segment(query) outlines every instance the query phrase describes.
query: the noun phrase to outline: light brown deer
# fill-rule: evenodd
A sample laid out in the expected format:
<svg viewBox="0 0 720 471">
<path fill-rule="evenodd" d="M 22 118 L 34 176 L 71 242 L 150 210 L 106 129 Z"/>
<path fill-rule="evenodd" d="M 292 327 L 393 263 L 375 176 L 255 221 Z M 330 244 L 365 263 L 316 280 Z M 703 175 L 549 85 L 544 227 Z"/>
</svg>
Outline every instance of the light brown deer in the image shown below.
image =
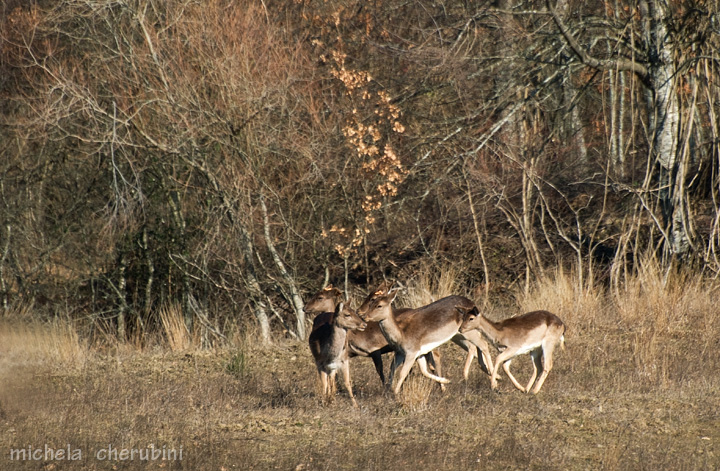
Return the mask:
<svg viewBox="0 0 720 471">
<path fill-rule="evenodd" d="M 383 334 L 377 322 L 368 322 L 364 331 L 354 330 L 348 331 L 348 348 L 350 357 L 362 356 L 371 358 L 382 384 L 386 385 L 382 355 L 394 351 Z M 341 302 L 342 294 L 338 288 L 328 285 L 309 299 L 305 306 L 306 312 L 318 312 L 313 321 L 312 331 L 322 325 L 330 322 L 335 308 Z M 428 361 L 436 371 L 440 372 L 440 357 L 435 358 L 430 355 Z M 410 309 L 397 309 L 396 313 L 401 314 Z"/>
<path fill-rule="evenodd" d="M 467 309 L 459 332 L 466 334 L 474 330 L 479 330 L 497 347 L 500 352 L 495 361 L 491 375 L 491 388 L 497 390 L 498 370 L 500 364 L 515 387 L 524 392 L 538 393 L 553 366 L 553 352 L 558 343 L 564 350 L 564 339 L 565 325 L 557 316 L 547 311 L 534 311 L 499 322 L 493 322 L 481 315 L 476 308 Z M 515 357 L 529 352 L 533 362 L 533 373 L 526 387 L 521 386 L 510 371 L 510 364 Z M 537 377 L 538 368 L 542 373 Z"/>
<path fill-rule="evenodd" d="M 389 343 L 396 351 L 390 375 L 391 383 L 396 369 L 400 368 L 394 390 L 397 395 L 416 360 L 423 375 L 442 384 L 451 382 L 446 378 L 430 373 L 427 366 L 427 361 L 424 355 L 457 336 L 464 314 L 475 306 L 472 301 L 461 296 L 448 296 L 426 306 L 405 312 L 401 316 L 392 311 L 392 303 L 397 295 L 397 289 L 393 288 L 386 294 L 377 298 L 369 304 L 362 317 L 369 322 L 374 321 L 379 323 L 382 331 Z"/>
<path fill-rule="evenodd" d="M 468 379 L 473 358 L 477 357 L 481 370 L 490 376 L 490 369 L 492 365 L 492 360 L 488 343 L 479 332 L 471 331 L 466 335 L 458 335 L 450 339 L 468 353 L 463 369 L 463 379 Z M 363 303 L 357 310 L 358 315 L 364 317 L 372 302 L 388 294 L 395 283 L 386 281 L 367 297 Z M 439 351 L 435 350 L 427 360 L 436 364 L 435 371 L 441 377 L 441 363 Z M 397 309 L 393 307 L 393 312 L 397 315 L 410 310 L 408 309 Z M 478 347 L 482 354 L 478 356 Z M 444 391 L 444 385 L 441 386 Z"/>
<path fill-rule="evenodd" d="M 345 386 L 354 406 L 357 407 L 357 403 L 354 397 L 351 384 L 349 365 L 348 331 L 363 331 L 367 325 L 354 311 L 341 302 L 335 309 L 329 322 L 318 326 L 311 333 L 309 337 L 309 344 L 320 378 L 322 394 L 325 401 L 330 402 L 334 399 L 336 391 L 336 382 L 335 377 L 338 370 L 342 371 Z"/>
</svg>

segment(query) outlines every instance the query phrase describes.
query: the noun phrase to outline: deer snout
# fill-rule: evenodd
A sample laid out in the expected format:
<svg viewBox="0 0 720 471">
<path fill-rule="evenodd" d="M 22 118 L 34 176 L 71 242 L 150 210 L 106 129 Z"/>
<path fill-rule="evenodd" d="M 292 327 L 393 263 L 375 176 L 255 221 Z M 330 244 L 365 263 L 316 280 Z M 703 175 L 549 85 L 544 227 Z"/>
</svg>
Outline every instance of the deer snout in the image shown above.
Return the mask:
<svg viewBox="0 0 720 471">
<path fill-rule="evenodd" d="M 461 324 L 459 328 L 459 332 L 462 333 L 475 329 L 477 327 L 471 326 L 472 322 L 471 321 L 475 318 L 473 317 L 469 318 L 466 318 Z"/>
</svg>

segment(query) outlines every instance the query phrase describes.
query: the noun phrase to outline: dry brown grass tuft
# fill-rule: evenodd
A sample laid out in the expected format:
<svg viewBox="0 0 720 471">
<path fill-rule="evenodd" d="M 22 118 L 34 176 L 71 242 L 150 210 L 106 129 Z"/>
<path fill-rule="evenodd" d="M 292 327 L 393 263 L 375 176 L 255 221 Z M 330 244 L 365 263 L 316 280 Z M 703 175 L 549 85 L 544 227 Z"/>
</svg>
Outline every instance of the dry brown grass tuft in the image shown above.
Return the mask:
<svg viewBox="0 0 720 471">
<path fill-rule="evenodd" d="M 709 291 L 713 291 L 712 286 L 698 274 L 678 273 L 667 273 L 658 264 L 651 261 L 640 264 L 639 274 L 626 282 L 622 293 L 614 299 L 617 312 L 622 320 L 629 323 L 642 323 L 651 322 L 658 331 L 666 331 L 681 330 L 689 324 L 705 318 L 705 313 L 714 309 L 715 303 Z"/>
<path fill-rule="evenodd" d="M 447 266 L 439 270 L 434 270 L 429 266 L 424 266 L 414 273 L 412 278 L 406 280 L 405 284 L 407 289 L 401 293 L 399 305 L 414 307 L 424 306 L 447 296 L 454 295 L 464 295 L 465 293 L 459 284 L 459 270 L 451 266 Z"/>
<path fill-rule="evenodd" d="M 533 283 L 528 292 L 517 290 L 515 295 L 519 309 L 519 314 L 536 310 L 547 310 L 557 314 L 567 325 L 589 325 L 602 320 L 606 312 L 606 300 L 603 290 L 594 283 L 581 280 L 574 271 L 559 267 Z"/>
<path fill-rule="evenodd" d="M 159 311 L 159 315 L 165 336 L 169 346 L 173 352 L 178 352 L 186 350 L 192 346 L 192 339 L 185 324 L 182 309 L 177 303 L 163 305 Z"/>
<path fill-rule="evenodd" d="M 638 275 L 626 281 L 623 292 L 613 298 L 613 303 L 620 323 L 630 332 L 632 353 L 637 375 L 665 387 L 684 368 L 677 363 L 688 359 L 683 356 L 678 357 L 676 349 L 681 346 L 700 352 L 708 352 L 720 336 L 720 325 L 717 321 L 717 288 L 697 274 L 665 271 L 654 261 L 644 261 L 640 266 Z M 667 347 L 676 343 L 676 348 Z"/>
<path fill-rule="evenodd" d="M 439 389 L 437 383 L 419 374 L 415 374 L 408 377 L 404 383 L 397 399 L 399 404 L 406 410 L 414 412 L 420 412 L 426 410 L 429 406 L 433 392 L 436 388 Z"/>
</svg>

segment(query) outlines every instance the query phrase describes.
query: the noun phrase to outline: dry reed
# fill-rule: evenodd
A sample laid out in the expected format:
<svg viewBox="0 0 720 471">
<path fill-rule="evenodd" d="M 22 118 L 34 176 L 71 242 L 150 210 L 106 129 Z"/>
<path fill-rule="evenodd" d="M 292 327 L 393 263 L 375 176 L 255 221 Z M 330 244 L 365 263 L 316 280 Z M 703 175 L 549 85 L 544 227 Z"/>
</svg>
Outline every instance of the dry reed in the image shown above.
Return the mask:
<svg viewBox="0 0 720 471">
<path fill-rule="evenodd" d="M 162 324 L 165 337 L 171 350 L 175 352 L 187 350 L 192 344 L 191 337 L 185 324 L 182 309 L 178 304 L 173 303 L 162 306 L 159 311 L 159 315 Z"/>
</svg>

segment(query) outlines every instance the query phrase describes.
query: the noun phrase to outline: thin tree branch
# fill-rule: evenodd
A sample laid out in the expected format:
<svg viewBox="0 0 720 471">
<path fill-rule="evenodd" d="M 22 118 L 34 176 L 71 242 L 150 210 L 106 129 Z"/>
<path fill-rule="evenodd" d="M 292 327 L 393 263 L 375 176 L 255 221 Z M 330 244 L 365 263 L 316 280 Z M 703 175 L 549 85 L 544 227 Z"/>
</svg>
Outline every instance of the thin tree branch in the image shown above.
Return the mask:
<svg viewBox="0 0 720 471">
<path fill-rule="evenodd" d="M 599 59 L 590 55 L 578 42 L 570 32 L 564 22 L 550 4 L 550 0 L 546 0 L 547 7 L 556 25 L 572 50 L 582 63 L 592 68 L 600 70 L 616 70 L 629 71 L 638 75 L 643 82 L 647 82 L 649 73 L 647 68 L 641 64 L 632 60 L 622 59 L 615 59 L 611 60 L 605 59 Z"/>
</svg>

